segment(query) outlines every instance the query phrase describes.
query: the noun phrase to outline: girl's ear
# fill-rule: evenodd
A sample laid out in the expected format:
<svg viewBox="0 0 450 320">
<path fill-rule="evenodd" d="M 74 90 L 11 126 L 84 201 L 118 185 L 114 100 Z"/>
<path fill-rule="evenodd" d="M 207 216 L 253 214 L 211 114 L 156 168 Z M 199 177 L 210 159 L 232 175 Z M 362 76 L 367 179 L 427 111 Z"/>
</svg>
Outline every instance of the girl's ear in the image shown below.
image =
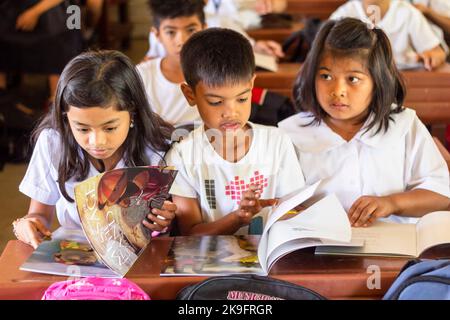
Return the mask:
<svg viewBox="0 0 450 320">
<path fill-rule="evenodd" d="M 196 100 L 195 94 L 191 87 L 187 84 L 186 83 L 182 83 L 180 86 L 182 92 L 191 107 L 197 105 Z"/>
</svg>

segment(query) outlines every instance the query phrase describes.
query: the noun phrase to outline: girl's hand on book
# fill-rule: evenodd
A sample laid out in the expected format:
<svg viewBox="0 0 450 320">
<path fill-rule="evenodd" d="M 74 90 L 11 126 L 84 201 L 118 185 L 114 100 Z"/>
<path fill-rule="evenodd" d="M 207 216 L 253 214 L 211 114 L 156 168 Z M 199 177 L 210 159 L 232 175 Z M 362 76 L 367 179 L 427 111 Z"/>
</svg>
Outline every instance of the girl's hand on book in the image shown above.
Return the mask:
<svg viewBox="0 0 450 320">
<path fill-rule="evenodd" d="M 170 225 L 172 221 L 175 217 L 175 213 L 178 207 L 173 203 L 169 201 L 165 201 L 161 209 L 153 208 L 151 212 L 147 215 L 148 221 L 144 220 L 143 223 L 147 228 L 153 231 L 162 231 Z"/>
<path fill-rule="evenodd" d="M 372 196 L 362 196 L 355 201 L 349 211 L 348 214 L 351 225 L 355 227 L 367 227 L 374 223 L 378 218 L 387 217 L 394 213 L 396 209 L 395 204 L 389 196 L 382 197 Z"/>
<path fill-rule="evenodd" d="M 271 206 L 277 203 L 277 199 L 260 199 L 261 194 L 260 187 L 256 185 L 250 185 L 249 189 L 243 193 L 239 208 L 237 213 L 243 226 L 249 224 L 254 215 L 260 212 L 264 207 Z"/>
<path fill-rule="evenodd" d="M 50 237 L 51 233 L 42 222 L 36 215 L 28 215 L 13 222 L 13 229 L 15 236 L 16 234 L 17 239 L 30 245 L 35 249 L 37 248 L 39 244 L 43 241 L 45 237 Z"/>
</svg>

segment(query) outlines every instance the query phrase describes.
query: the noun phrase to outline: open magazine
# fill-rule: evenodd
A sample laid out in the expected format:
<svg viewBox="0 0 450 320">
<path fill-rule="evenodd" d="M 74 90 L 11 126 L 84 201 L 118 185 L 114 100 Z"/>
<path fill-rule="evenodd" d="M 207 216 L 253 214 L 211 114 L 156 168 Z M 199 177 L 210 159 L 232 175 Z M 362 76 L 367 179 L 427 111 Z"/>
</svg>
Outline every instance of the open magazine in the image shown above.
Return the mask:
<svg viewBox="0 0 450 320">
<path fill-rule="evenodd" d="M 152 232 L 141 223 L 152 208 L 161 208 L 164 202 L 169 196 L 169 191 L 177 173 L 172 167 L 137 167 L 117 169 L 106 172 L 83 181 L 75 187 L 75 199 L 85 238 L 81 233 L 59 233 L 53 236 L 52 240 L 44 241 L 21 267 L 22 270 L 64 275 L 73 275 L 73 269 L 66 266 L 80 266 L 79 276 L 123 277 L 142 253 L 150 241 Z"/>
<path fill-rule="evenodd" d="M 280 199 L 279 204 L 272 209 L 262 234 L 258 236 L 197 236 L 175 237 L 160 276 L 203 275 L 224 275 L 234 273 L 250 273 L 267 275 L 277 260 L 289 253 L 303 248 L 323 245 L 360 246 L 364 244 L 359 241 L 351 242 L 351 228 L 347 215 L 334 194 L 324 198 L 300 213 L 293 211 L 293 209 L 311 197 L 316 189 L 319 183 L 311 186 Z"/>
<path fill-rule="evenodd" d="M 404 223 L 397 223 L 377 221 L 369 227 L 365 228 L 352 228 L 352 239 L 355 241 L 364 241 L 364 246 L 360 247 L 321 247 L 316 249 L 317 254 L 361 255 L 380 256 L 389 256 L 420 257 L 426 250 L 445 244 L 450 244 L 450 211 L 436 211 L 428 214 L 420 218 L 416 224 Z"/>
</svg>

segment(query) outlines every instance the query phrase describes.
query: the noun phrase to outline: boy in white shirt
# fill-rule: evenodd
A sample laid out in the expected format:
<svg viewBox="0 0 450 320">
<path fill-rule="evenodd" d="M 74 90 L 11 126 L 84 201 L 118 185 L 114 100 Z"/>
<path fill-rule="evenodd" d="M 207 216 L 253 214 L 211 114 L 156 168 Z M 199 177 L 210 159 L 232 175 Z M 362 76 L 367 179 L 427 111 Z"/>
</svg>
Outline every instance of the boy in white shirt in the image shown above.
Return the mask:
<svg viewBox="0 0 450 320">
<path fill-rule="evenodd" d="M 396 62 L 400 67 L 405 66 L 414 65 L 419 61 L 423 61 L 424 67 L 428 70 L 432 70 L 445 62 L 448 49 L 442 36 L 435 34 L 430 25 L 423 15 L 409 3 L 405 1 L 375 0 L 358 0 L 354 1 L 350 1 L 339 7 L 329 18 L 335 20 L 344 17 L 348 17 L 357 18 L 368 23 L 374 23 L 386 33 L 390 40 Z"/>
<path fill-rule="evenodd" d="M 205 26 L 205 18 L 203 10 L 204 4 L 204 0 L 173 0 L 169 1 L 159 0 L 153 0 L 150 3 L 154 17 L 152 31 L 164 48 L 166 53 L 165 57 L 149 60 L 138 65 L 137 69 L 143 79 L 144 85 L 150 104 L 154 111 L 166 121 L 176 127 L 197 125 L 202 122 L 196 106 L 189 106 L 180 89 L 180 84 L 184 82 L 184 77 L 181 69 L 180 58 L 180 52 L 183 45 L 193 33 L 203 30 Z"/>
<path fill-rule="evenodd" d="M 264 220 L 270 205 L 274 204 L 276 200 L 304 186 L 304 179 L 292 143 L 288 137 L 276 128 L 258 125 L 248 122 L 251 109 L 251 93 L 255 76 L 255 65 L 252 47 L 246 38 L 234 31 L 226 29 L 210 28 L 193 35 L 186 43 L 181 52 L 181 63 L 187 83 L 182 85 L 183 93 L 191 105 L 197 105 L 204 124 L 192 132 L 180 142 L 173 145 L 166 157 L 167 164 L 176 166 L 179 172 L 170 192 L 178 208 L 176 214 L 179 230 L 182 235 L 231 234 L 246 234 L 248 225 L 253 221 Z M 254 218 L 257 214 L 260 218 Z"/>
<path fill-rule="evenodd" d="M 411 0 L 412 4 L 429 20 L 435 32 L 442 33 L 444 30 L 446 40 L 448 45 L 450 42 L 450 0 Z"/>
</svg>

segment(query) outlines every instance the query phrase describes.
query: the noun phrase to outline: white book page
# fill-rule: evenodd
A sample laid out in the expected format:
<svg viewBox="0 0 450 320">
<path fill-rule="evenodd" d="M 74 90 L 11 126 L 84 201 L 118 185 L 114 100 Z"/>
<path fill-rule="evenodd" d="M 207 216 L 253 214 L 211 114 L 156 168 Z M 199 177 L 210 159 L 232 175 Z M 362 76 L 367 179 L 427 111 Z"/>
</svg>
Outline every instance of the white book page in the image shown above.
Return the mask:
<svg viewBox="0 0 450 320">
<path fill-rule="evenodd" d="M 273 56 L 263 54 L 255 52 L 254 51 L 255 59 L 255 66 L 260 67 L 270 71 L 274 72 L 278 71 L 278 64 L 276 58 Z"/>
<path fill-rule="evenodd" d="M 258 258 L 263 270 L 267 272 L 267 266 L 266 262 L 267 254 L 267 241 L 268 231 L 273 224 L 285 214 L 290 210 L 302 203 L 311 197 L 314 193 L 320 183 L 320 180 L 311 186 L 307 186 L 284 197 L 279 200 L 278 205 L 274 207 L 270 214 L 268 216 L 267 221 L 262 234 L 258 248 Z"/>
<path fill-rule="evenodd" d="M 428 214 L 422 217 L 418 222 L 416 226 L 417 232 L 417 256 L 427 249 L 439 244 L 450 243 L 450 211 L 436 211 Z"/>
</svg>

